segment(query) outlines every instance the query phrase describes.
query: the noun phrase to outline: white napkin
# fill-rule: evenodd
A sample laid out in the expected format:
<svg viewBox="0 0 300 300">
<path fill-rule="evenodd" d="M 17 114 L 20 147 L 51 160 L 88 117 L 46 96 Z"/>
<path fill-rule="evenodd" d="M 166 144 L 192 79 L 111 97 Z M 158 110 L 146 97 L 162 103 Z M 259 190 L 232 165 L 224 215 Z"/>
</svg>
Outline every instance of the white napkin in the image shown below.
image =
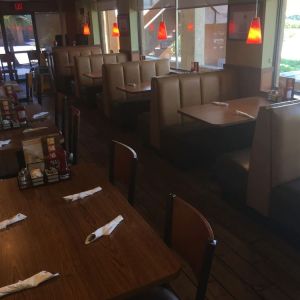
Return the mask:
<svg viewBox="0 0 300 300">
<path fill-rule="evenodd" d="M 99 187 L 97 187 L 93 189 L 89 190 L 79 193 L 63 197 L 65 200 L 69 200 L 73 202 L 74 201 L 85 198 L 85 197 L 95 194 L 97 192 L 101 191 L 102 189 L 102 188 L 98 186 Z"/>
<path fill-rule="evenodd" d="M 120 215 L 107 224 L 101 227 L 89 235 L 88 236 L 85 241 L 85 244 L 89 244 L 93 242 L 104 235 L 110 235 L 119 224 L 119 223 L 123 221 L 125 219 Z"/>
<path fill-rule="evenodd" d="M 36 128 L 30 128 L 23 130 L 23 133 L 27 133 L 41 130 L 49 128 L 47 127 L 38 127 Z"/>
<path fill-rule="evenodd" d="M 238 115 L 240 115 L 251 119 L 255 119 L 255 117 L 244 112 L 237 110 L 234 112 Z"/>
<path fill-rule="evenodd" d="M 222 102 L 215 101 L 211 102 L 212 104 L 220 106 L 224 106 L 228 107 L 229 105 L 230 104 L 226 102 Z"/>
<path fill-rule="evenodd" d="M 39 112 L 41 113 L 37 113 L 32 116 L 32 119 L 36 120 L 37 119 L 43 118 L 49 115 L 49 112 Z"/>
<path fill-rule="evenodd" d="M 36 274 L 31 277 L 13 284 L 0 288 L 0 298 L 5 296 L 6 295 L 23 290 L 35 287 L 44 282 L 55 277 L 59 276 L 59 273 L 52 274 L 52 273 L 45 271 L 40 271 L 42 272 Z"/>
<path fill-rule="evenodd" d="M 13 217 L 9 219 L 3 220 L 5 221 L 0 222 L 0 230 L 5 229 L 10 225 L 14 224 L 15 223 L 23 220 L 27 218 L 27 216 L 21 213 L 19 213 Z"/>
<path fill-rule="evenodd" d="M 11 141 L 11 139 L 7 139 L 9 140 L 4 140 L 0 141 L 0 148 L 3 146 L 8 145 Z"/>
</svg>

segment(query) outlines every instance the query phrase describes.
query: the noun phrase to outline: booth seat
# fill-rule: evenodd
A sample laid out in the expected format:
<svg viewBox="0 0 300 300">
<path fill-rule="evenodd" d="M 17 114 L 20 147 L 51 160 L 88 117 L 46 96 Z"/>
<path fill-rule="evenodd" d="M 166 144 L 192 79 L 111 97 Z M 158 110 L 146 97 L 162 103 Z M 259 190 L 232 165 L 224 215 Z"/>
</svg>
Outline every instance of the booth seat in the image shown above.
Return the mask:
<svg viewBox="0 0 300 300">
<path fill-rule="evenodd" d="M 79 56 L 75 57 L 75 64 L 74 68 L 75 74 L 75 85 L 76 95 L 79 96 L 89 88 L 93 88 L 102 89 L 102 79 L 91 79 L 83 75 L 85 73 L 92 73 L 94 72 L 102 74 L 102 64 L 112 64 L 123 63 L 128 61 L 127 55 L 123 53 L 113 53 L 111 54 L 101 54 L 86 56 Z"/>
<path fill-rule="evenodd" d="M 124 117 L 130 118 L 134 118 L 141 112 L 149 109 L 149 95 L 146 94 L 134 96 L 126 95 L 126 93 L 117 89 L 118 86 L 123 86 L 129 83 L 137 83 L 135 84 L 150 82 L 152 77 L 156 76 L 165 75 L 170 73 L 170 64 L 168 59 L 161 59 L 157 60 L 127 62 L 120 64 L 103 64 L 102 74 L 103 88 L 103 97 L 104 111 L 106 116 L 111 119 L 116 119 Z M 140 100 L 146 100 L 144 101 L 138 101 Z"/>
<path fill-rule="evenodd" d="M 74 58 L 78 56 L 87 56 L 101 54 L 102 52 L 100 46 L 76 46 L 56 47 L 52 48 L 52 53 L 54 68 L 54 75 L 57 91 L 65 92 L 69 87 L 70 81 L 73 77 L 73 70 L 72 66 L 74 65 Z"/>
<path fill-rule="evenodd" d="M 151 87 L 152 91 L 152 96 L 150 110 L 150 145 L 159 150 L 161 147 L 161 133 L 167 129 L 181 125 L 193 121 L 177 113 L 180 108 L 187 106 L 197 105 L 209 103 L 213 101 L 224 101 L 237 98 L 239 97 L 238 82 L 235 72 L 231 70 L 224 70 L 199 74 L 182 74 L 170 76 L 162 76 L 152 79 Z M 208 126 L 197 122 L 201 127 Z"/>
<path fill-rule="evenodd" d="M 282 225 L 300 233 L 300 162 L 299 158 L 300 148 L 300 137 L 296 128 L 300 127 L 300 101 L 291 101 L 284 103 L 276 104 L 260 108 L 256 124 L 253 142 L 251 149 L 236 152 L 227 154 L 220 158 L 216 165 L 216 176 L 227 198 L 237 201 L 242 205 L 246 205 L 262 215 L 271 218 Z"/>
</svg>

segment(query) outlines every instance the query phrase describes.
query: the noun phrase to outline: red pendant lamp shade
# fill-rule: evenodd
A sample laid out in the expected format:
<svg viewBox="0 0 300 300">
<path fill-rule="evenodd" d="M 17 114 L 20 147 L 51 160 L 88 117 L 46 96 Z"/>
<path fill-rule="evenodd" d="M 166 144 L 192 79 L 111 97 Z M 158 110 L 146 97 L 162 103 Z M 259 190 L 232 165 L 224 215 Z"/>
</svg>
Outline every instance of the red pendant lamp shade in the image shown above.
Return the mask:
<svg viewBox="0 0 300 300">
<path fill-rule="evenodd" d="M 166 23 L 163 21 L 161 21 L 159 27 L 157 38 L 159 40 L 166 40 L 167 38 L 167 34 Z"/>
<path fill-rule="evenodd" d="M 90 35 L 90 29 L 88 23 L 84 23 L 83 28 L 83 35 Z"/>
<path fill-rule="evenodd" d="M 258 17 L 254 17 L 252 21 L 250 27 L 246 44 L 261 44 L 262 42 L 261 27 L 260 18 Z"/>
<path fill-rule="evenodd" d="M 118 24 L 115 22 L 114 24 L 113 22 L 112 36 L 115 37 L 119 37 L 120 35 Z"/>
<path fill-rule="evenodd" d="M 234 20 L 231 19 L 229 22 L 229 24 L 228 29 L 230 34 L 234 34 L 236 31 L 236 25 L 234 21 Z"/>
</svg>

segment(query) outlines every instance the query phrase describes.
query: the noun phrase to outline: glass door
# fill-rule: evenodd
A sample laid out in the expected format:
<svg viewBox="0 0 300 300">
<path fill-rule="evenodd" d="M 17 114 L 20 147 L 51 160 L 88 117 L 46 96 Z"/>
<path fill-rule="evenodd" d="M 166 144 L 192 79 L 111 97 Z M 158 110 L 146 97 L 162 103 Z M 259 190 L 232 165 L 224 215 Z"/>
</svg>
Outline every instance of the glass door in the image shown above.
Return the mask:
<svg viewBox="0 0 300 300">
<path fill-rule="evenodd" d="M 31 14 L 27 14 L 23 15 L 3 15 L 3 22 L 6 39 L 6 43 L 5 47 L 7 51 L 15 54 L 17 65 L 18 74 L 22 78 L 25 73 L 27 73 L 30 68 L 29 66 L 29 62 L 27 53 L 28 51 L 37 50 L 37 47 L 35 35 L 33 23 L 32 16 Z M 0 37 L 0 51 L 1 49 L 1 35 Z"/>
</svg>

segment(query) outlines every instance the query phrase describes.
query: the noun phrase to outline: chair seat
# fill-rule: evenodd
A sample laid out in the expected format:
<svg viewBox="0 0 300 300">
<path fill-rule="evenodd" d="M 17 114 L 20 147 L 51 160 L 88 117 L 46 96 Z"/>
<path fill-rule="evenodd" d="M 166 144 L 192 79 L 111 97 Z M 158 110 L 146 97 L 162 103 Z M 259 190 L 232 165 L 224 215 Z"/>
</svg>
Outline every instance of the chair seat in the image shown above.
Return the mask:
<svg viewBox="0 0 300 300">
<path fill-rule="evenodd" d="M 138 295 L 132 298 L 129 299 L 131 300 L 179 300 L 179 299 L 173 292 L 166 288 L 162 287 L 157 287 L 150 289 L 145 292 Z"/>
</svg>

